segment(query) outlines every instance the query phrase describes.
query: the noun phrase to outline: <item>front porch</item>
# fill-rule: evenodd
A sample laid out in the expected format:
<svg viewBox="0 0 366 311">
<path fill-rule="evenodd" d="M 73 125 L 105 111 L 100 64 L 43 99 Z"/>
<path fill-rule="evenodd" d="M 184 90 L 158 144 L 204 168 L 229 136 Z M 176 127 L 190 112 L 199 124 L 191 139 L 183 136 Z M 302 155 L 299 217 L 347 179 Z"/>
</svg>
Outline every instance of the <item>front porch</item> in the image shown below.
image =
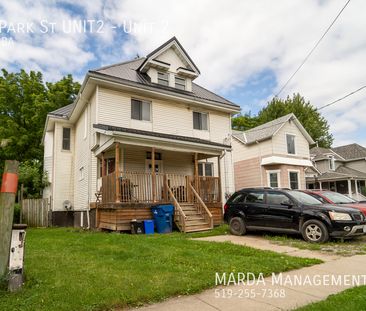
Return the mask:
<svg viewBox="0 0 366 311">
<path fill-rule="evenodd" d="M 146 147 L 125 145 L 122 151 L 121 144 L 117 142 L 111 148 L 100 154 L 100 167 L 101 175 L 99 183 L 100 187 L 98 193 L 96 224 L 97 228 L 119 231 L 130 230 L 130 224 L 133 219 L 141 220 L 152 219 L 151 206 L 161 204 L 174 204 L 174 223 L 181 232 L 191 232 L 211 229 L 222 222 L 222 199 L 220 163 L 219 155 L 214 157 L 208 154 L 186 152 L 181 154 L 173 151 Z M 217 176 L 200 176 L 199 166 L 201 161 L 208 158 L 217 160 Z"/>
</svg>

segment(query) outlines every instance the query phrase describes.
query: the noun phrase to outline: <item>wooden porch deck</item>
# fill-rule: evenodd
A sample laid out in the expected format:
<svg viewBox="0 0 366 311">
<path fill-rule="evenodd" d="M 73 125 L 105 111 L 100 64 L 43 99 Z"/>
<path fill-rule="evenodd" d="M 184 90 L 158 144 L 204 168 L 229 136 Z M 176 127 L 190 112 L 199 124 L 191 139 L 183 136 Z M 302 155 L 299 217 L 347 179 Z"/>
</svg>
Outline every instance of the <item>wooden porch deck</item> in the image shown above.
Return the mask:
<svg viewBox="0 0 366 311">
<path fill-rule="evenodd" d="M 120 231 L 130 229 L 130 222 L 134 219 L 141 220 L 152 219 L 151 206 L 159 204 L 173 204 L 175 208 L 174 221 L 179 230 L 185 232 L 191 232 L 211 229 L 222 222 L 222 211 L 220 177 L 213 177 L 191 176 L 175 174 L 148 173 L 136 172 L 115 172 L 102 177 L 101 200 L 97 205 L 97 228 Z"/>
</svg>

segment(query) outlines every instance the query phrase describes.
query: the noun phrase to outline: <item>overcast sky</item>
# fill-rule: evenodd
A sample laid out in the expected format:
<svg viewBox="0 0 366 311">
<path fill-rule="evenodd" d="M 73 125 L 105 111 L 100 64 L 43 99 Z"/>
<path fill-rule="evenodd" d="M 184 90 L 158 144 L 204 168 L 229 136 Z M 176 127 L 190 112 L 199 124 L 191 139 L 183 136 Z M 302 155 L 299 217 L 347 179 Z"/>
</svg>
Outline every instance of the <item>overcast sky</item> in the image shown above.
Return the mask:
<svg viewBox="0 0 366 311">
<path fill-rule="evenodd" d="M 279 89 L 294 71 L 343 6 L 347 0 L 316 1 L 312 0 L 243 1 L 235 0 L 192 0 L 178 1 L 158 0 L 150 1 L 128 0 L 105 1 L 91 0 L 65 1 L 34 1 L 3 1 L 0 5 L 0 67 L 13 71 L 23 68 L 27 70 L 41 70 L 47 80 L 55 80 L 71 72 L 81 82 L 87 70 L 133 58 L 137 55 L 143 56 L 173 36 L 177 37 L 201 71 L 201 75 L 196 82 L 239 104 L 244 112 L 256 113 Z M 366 84 L 366 1 L 352 0 L 344 12 L 304 66 L 279 97 L 298 92 L 314 105 L 320 107 Z M 366 89 L 343 101 L 323 110 L 322 113 L 330 123 L 335 139 L 335 145 L 357 142 L 366 146 Z M 82 29 L 78 28 L 80 22 L 84 23 Z"/>
</svg>

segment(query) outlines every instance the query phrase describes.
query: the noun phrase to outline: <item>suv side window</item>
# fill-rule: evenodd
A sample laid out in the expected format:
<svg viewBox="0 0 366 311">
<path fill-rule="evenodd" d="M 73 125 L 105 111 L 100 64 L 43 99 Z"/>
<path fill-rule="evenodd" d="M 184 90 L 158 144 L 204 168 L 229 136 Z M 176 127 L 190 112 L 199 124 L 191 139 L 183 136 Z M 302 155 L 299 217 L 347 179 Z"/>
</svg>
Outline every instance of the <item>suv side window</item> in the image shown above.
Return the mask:
<svg viewBox="0 0 366 311">
<path fill-rule="evenodd" d="M 267 195 L 267 204 L 274 205 L 281 205 L 281 203 L 288 203 L 292 201 L 285 195 L 286 194 L 275 192 L 268 192 Z"/>
<path fill-rule="evenodd" d="M 264 192 L 258 191 L 259 192 L 254 192 L 248 192 L 246 198 L 245 202 L 248 203 L 264 203 Z"/>
<path fill-rule="evenodd" d="M 246 195 L 246 193 L 238 193 L 231 201 L 230 203 L 240 203 L 244 202 Z"/>
</svg>

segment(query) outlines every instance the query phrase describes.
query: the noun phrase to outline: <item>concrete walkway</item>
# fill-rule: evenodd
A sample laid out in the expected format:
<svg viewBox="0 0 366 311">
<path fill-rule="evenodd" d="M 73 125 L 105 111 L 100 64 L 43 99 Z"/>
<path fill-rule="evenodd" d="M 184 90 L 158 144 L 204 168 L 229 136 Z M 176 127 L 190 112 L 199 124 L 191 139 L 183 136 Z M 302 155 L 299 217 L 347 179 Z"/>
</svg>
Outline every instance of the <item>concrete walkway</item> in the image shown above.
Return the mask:
<svg viewBox="0 0 366 311">
<path fill-rule="evenodd" d="M 292 310 L 310 303 L 326 299 L 330 294 L 334 294 L 357 285 L 366 285 L 366 255 L 360 255 L 349 257 L 330 256 L 317 252 L 301 250 L 291 247 L 275 245 L 262 238 L 256 237 L 217 236 L 198 239 L 200 240 L 220 242 L 231 242 L 236 244 L 250 246 L 260 249 L 269 250 L 294 256 L 314 258 L 318 258 L 324 261 L 322 264 L 282 273 L 259 280 L 254 284 L 239 284 L 216 287 L 195 295 L 173 298 L 164 302 L 140 308 L 141 310 L 192 311 L 198 310 L 202 311 L 221 310 L 229 311 L 248 310 L 258 311 L 277 310 Z M 248 271 L 240 271 L 246 273 Z"/>
</svg>

